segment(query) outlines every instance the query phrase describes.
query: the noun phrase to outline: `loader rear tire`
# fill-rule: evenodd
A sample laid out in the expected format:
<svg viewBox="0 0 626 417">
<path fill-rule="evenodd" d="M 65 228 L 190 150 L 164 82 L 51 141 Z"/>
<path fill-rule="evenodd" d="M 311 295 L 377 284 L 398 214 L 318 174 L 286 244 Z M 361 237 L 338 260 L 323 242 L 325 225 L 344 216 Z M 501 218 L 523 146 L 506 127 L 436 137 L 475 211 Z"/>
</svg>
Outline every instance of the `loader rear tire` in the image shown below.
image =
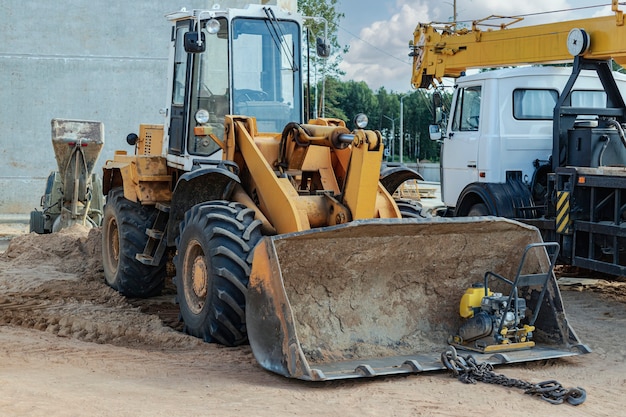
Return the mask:
<svg viewBox="0 0 626 417">
<path fill-rule="evenodd" d="M 215 201 L 194 206 L 186 214 L 180 225 L 180 232 L 177 242 L 177 254 L 174 259 L 176 270 L 175 282 L 177 289 L 177 297 L 185 332 L 209 342 L 217 342 L 227 346 L 236 346 L 247 342 L 245 318 L 245 304 L 253 251 L 261 236 L 261 222 L 255 219 L 254 211 L 239 203 L 224 201 Z"/>
<path fill-rule="evenodd" d="M 109 192 L 104 210 L 104 217 L 102 229 L 102 251 L 105 282 L 111 287 L 128 297 L 146 298 L 160 294 L 164 284 L 166 273 L 166 256 L 162 259 L 160 264 L 156 266 L 145 265 L 136 259 L 136 254 L 142 253 L 147 241 L 146 229 L 153 225 L 156 214 L 155 208 L 142 205 L 124 198 L 123 188 L 115 188 Z"/>
<path fill-rule="evenodd" d="M 418 201 L 412 200 L 401 199 L 395 201 L 401 214 L 403 218 L 424 218 L 429 217 L 424 214 L 422 205 Z"/>
</svg>

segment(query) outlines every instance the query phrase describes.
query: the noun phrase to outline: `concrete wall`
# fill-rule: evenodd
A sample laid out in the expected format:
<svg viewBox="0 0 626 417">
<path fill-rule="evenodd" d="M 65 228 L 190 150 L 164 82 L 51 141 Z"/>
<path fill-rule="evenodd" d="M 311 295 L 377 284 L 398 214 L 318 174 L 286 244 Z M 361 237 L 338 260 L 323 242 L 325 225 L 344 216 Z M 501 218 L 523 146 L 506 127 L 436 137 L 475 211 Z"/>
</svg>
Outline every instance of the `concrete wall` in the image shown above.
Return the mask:
<svg viewBox="0 0 626 417">
<path fill-rule="evenodd" d="M 124 138 L 132 131 L 137 132 L 139 123 L 164 123 L 159 110 L 165 106 L 167 70 L 167 57 L 171 26 L 163 15 L 181 8 L 209 8 L 214 1 L 182 0 L 61 0 L 57 1 L 3 0 L 0 4 L 0 136 L 0 217 L 27 217 L 31 210 L 38 208 L 48 174 L 57 169 L 51 142 L 51 118 L 84 119 L 102 121 L 105 127 L 105 146 L 99 160 L 98 172 L 106 159 L 111 158 L 115 149 L 128 149 Z"/>
</svg>

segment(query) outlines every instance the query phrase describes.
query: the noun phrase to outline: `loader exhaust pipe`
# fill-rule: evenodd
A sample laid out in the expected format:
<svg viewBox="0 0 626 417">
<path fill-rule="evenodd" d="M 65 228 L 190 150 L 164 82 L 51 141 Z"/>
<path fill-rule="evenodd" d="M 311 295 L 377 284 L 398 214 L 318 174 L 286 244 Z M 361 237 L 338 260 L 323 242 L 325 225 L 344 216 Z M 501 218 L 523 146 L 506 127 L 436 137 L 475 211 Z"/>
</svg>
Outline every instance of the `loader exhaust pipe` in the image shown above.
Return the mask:
<svg viewBox="0 0 626 417">
<path fill-rule="evenodd" d="M 486 270 L 505 275 L 515 274 L 523 249 L 529 244 L 542 241 L 537 228 L 502 218 L 438 218 L 425 221 L 416 219 L 390 220 L 361 220 L 342 225 L 264 238 L 255 250 L 248 291 L 246 317 L 249 341 L 255 356 L 262 367 L 287 377 L 313 381 L 413 373 L 444 369 L 439 356 L 447 347 L 451 335 L 456 334 L 460 324 L 459 303 L 465 289 L 482 280 Z M 529 314 L 539 309 L 535 333 L 536 347 L 528 350 L 476 356 L 478 360 L 493 363 L 518 362 L 574 355 L 587 352 L 567 322 L 556 280 L 552 273 L 543 300 L 537 306 L 537 289 L 526 294 Z M 549 260 L 544 250 L 528 262 L 531 272 L 547 271 Z"/>
</svg>

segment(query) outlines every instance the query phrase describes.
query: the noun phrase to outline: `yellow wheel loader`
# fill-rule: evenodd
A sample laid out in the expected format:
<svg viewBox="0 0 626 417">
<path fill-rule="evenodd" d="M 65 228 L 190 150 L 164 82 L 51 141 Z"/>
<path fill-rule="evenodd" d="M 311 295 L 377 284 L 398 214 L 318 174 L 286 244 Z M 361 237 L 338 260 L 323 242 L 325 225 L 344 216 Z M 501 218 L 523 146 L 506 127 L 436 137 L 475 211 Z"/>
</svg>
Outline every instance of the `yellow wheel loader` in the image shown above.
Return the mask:
<svg viewBox="0 0 626 417">
<path fill-rule="evenodd" d="M 133 155 L 120 150 L 104 166 L 103 189 L 108 196 L 103 221 L 103 258 L 106 283 L 129 297 L 146 297 L 158 294 L 164 285 L 167 258 L 173 258 L 178 304 L 186 333 L 231 347 L 248 341 L 261 366 L 284 376 L 309 380 L 323 380 L 418 372 L 444 368 L 437 360 L 463 322 L 457 308 L 465 291 L 490 271 L 501 276 L 514 276 L 525 246 L 542 242 L 537 229 L 504 219 L 432 219 L 402 218 L 402 211 L 379 179 L 383 150 L 380 132 L 365 130 L 366 120 L 359 115 L 351 132 L 340 119 L 303 120 L 302 18 L 295 11 L 268 4 L 243 8 L 182 11 L 167 16 L 172 23 L 168 103 L 164 125 L 140 125 L 139 134 L 130 134 L 126 140 L 136 149 Z M 587 352 L 568 324 L 546 250 L 530 255 L 523 274 L 544 274 L 545 282 L 519 287 L 514 297 L 526 299 L 525 316 L 517 315 L 520 325 L 535 315 L 534 347 L 480 358 L 494 363 L 513 362 L 566 356 Z M 490 290 L 508 295 L 512 289 L 498 279 Z"/>
</svg>

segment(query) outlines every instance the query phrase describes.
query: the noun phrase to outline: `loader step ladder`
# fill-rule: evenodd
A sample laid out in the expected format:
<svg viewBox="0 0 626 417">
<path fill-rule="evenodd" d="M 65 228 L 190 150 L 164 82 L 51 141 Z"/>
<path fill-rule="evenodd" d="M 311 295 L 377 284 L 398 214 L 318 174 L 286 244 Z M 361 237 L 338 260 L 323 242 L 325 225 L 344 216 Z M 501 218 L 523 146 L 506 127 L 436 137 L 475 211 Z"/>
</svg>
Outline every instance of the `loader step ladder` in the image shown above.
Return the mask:
<svg viewBox="0 0 626 417">
<path fill-rule="evenodd" d="M 166 249 L 165 232 L 169 217 L 170 207 L 168 204 L 156 203 L 156 208 L 158 211 L 152 228 L 146 229 L 146 234 L 148 237 L 143 253 L 136 254 L 136 259 L 143 264 L 153 266 L 159 265 Z"/>
<path fill-rule="evenodd" d="M 514 312 L 515 324 L 514 333 L 523 341 L 513 342 L 503 336 L 503 328 L 505 333 L 511 330 L 504 327 L 504 320 L 500 320 L 500 324 L 494 333 L 495 339 L 493 344 L 484 346 L 452 345 L 459 348 L 484 353 L 491 353 L 532 348 L 536 343 L 530 340 L 547 290 L 549 280 L 552 276 L 559 252 L 561 246 L 556 242 L 543 242 L 526 245 L 515 277 L 512 281 L 501 275 L 491 271 L 486 272 L 484 278 L 485 297 L 488 296 L 489 288 L 488 284 L 491 276 L 512 286 L 504 310 L 500 317 L 504 317 L 510 312 Z M 532 316 L 527 325 L 521 325 L 520 315 L 518 310 L 520 303 L 519 290 L 523 287 L 540 287 L 541 291 L 535 305 Z M 545 272 L 526 274 L 522 273 L 527 263 L 527 256 L 533 249 L 538 251 L 543 249 L 548 256 L 549 266 Z"/>
</svg>

